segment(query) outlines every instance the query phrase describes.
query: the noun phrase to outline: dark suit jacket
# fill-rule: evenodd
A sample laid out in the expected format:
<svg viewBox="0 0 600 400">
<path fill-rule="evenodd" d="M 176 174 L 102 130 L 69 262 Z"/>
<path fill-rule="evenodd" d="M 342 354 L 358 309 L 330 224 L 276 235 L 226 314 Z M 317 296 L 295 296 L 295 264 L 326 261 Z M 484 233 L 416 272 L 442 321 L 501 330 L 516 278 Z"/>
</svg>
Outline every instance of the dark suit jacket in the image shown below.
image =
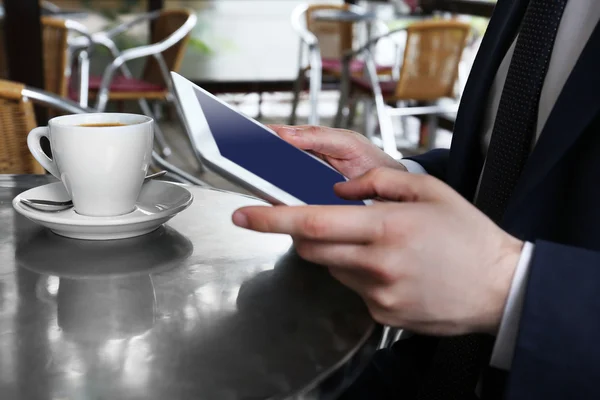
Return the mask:
<svg viewBox="0 0 600 400">
<path fill-rule="evenodd" d="M 597 25 L 565 85 L 526 165 L 501 225 L 506 231 L 523 240 L 535 242 L 535 249 L 530 269 L 513 362 L 505 392 L 508 399 L 553 399 L 600 398 L 600 26 Z M 490 87 L 498 67 L 515 37 L 529 0 L 499 0 L 475 61 L 458 112 L 451 150 L 435 150 L 413 158 L 431 174 L 443 180 L 469 200 L 473 199 L 484 159 L 481 149 L 481 127 Z"/>
</svg>

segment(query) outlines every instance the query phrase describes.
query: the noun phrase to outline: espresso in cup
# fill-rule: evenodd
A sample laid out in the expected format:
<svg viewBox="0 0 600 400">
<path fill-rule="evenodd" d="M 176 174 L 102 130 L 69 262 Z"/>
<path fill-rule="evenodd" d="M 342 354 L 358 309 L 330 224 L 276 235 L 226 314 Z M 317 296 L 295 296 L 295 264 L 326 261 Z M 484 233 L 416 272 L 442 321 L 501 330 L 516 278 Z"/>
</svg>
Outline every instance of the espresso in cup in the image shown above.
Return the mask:
<svg viewBox="0 0 600 400">
<path fill-rule="evenodd" d="M 73 202 L 75 211 L 83 215 L 102 217 L 123 215 L 133 211 L 151 160 L 153 144 L 153 119 L 144 115 L 112 113 L 91 113 L 56 117 L 50 120 L 48 126 L 36 128 L 29 133 L 27 140 L 29 149 L 38 162 L 53 175 L 62 181 Z M 40 148 L 40 140 L 43 136 L 49 139 L 52 155 L 52 160 Z"/>
<path fill-rule="evenodd" d="M 120 123 L 110 122 L 106 122 L 108 123 L 91 123 L 81 124 L 78 126 L 87 127 L 111 127 L 122 126 L 126 126 L 126 124 Z"/>
</svg>

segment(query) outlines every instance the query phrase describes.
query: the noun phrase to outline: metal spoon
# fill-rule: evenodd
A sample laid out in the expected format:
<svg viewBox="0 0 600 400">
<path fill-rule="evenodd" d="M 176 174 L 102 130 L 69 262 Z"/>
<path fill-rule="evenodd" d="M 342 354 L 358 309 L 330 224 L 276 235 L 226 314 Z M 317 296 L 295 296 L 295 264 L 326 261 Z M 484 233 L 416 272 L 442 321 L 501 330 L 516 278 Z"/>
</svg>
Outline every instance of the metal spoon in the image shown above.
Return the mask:
<svg viewBox="0 0 600 400">
<path fill-rule="evenodd" d="M 56 201 L 40 199 L 29 199 L 21 198 L 20 202 L 32 208 L 40 211 L 51 212 L 55 212 L 64 210 L 72 207 L 73 205 L 72 200 L 62 201 Z M 164 170 L 153 174 L 147 175 L 144 179 L 144 183 L 148 181 L 165 175 L 168 172 Z"/>
</svg>

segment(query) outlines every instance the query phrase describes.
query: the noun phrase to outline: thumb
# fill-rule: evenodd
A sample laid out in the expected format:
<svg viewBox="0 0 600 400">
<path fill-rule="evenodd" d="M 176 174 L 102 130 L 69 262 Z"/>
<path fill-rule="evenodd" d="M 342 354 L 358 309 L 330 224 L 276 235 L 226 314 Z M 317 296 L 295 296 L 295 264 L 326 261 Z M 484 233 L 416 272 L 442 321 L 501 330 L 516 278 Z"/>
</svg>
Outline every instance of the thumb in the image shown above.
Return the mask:
<svg viewBox="0 0 600 400">
<path fill-rule="evenodd" d="M 343 159 L 358 154 L 362 141 L 361 137 L 357 134 L 348 130 L 314 126 L 300 126 L 270 125 L 270 128 L 274 130 L 280 137 L 296 147 L 330 157 Z"/>
<path fill-rule="evenodd" d="M 346 182 L 336 184 L 335 189 L 336 193 L 340 196 L 347 199 L 366 199 L 379 198 L 391 201 L 424 202 L 440 200 L 447 197 L 449 189 L 443 183 L 428 175 L 418 174 L 413 174 L 399 170 L 390 168 L 375 168 L 361 176 Z"/>
</svg>

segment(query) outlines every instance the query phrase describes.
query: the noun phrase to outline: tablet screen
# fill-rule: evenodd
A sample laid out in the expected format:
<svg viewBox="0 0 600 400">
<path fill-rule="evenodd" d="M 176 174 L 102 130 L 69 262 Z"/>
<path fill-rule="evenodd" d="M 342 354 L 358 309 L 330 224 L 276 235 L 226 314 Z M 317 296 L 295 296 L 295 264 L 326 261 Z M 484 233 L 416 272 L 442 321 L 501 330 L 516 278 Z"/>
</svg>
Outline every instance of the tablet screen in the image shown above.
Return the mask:
<svg viewBox="0 0 600 400">
<path fill-rule="evenodd" d="M 344 177 L 336 171 L 286 142 L 276 135 L 205 94 L 195 89 L 197 97 L 220 153 L 224 157 L 309 205 L 364 205 L 363 201 L 350 201 L 339 198 L 335 193 L 333 187 L 335 183 L 345 181 Z"/>
</svg>

